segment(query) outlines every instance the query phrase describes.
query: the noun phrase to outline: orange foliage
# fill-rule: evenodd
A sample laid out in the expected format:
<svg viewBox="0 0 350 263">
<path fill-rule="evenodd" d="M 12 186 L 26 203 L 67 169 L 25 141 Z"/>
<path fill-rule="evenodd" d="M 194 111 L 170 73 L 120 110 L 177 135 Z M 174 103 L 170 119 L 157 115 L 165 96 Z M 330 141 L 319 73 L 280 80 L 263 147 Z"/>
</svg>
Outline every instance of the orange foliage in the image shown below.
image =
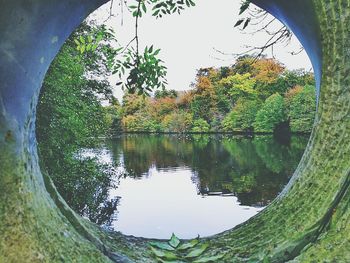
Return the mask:
<svg viewBox="0 0 350 263">
<path fill-rule="evenodd" d="M 164 97 L 165 98 L 155 99 L 152 102 L 153 111 L 158 115 L 164 115 L 169 113 L 175 109 L 176 109 L 176 98 Z"/>
<path fill-rule="evenodd" d="M 287 101 L 291 99 L 296 95 L 303 91 L 303 87 L 302 87 L 298 85 L 296 86 L 295 87 L 291 89 L 286 92 L 285 97 Z"/>
<path fill-rule="evenodd" d="M 274 82 L 278 77 L 285 69 L 285 67 L 280 63 L 274 59 L 269 59 L 263 58 L 265 59 L 260 59 L 258 60 L 252 65 L 254 69 L 254 73 L 253 74 L 256 80 L 256 81 L 265 83 L 270 84 Z"/>
<path fill-rule="evenodd" d="M 199 76 L 197 79 L 196 88 L 198 92 L 198 93 L 202 93 L 213 90 L 213 86 L 209 78 L 210 77 L 203 76 Z"/>
<path fill-rule="evenodd" d="M 181 108 L 185 108 L 189 106 L 190 105 L 192 100 L 193 100 L 194 94 L 192 91 L 182 91 L 184 92 L 179 92 L 179 96 L 176 100 L 177 105 Z"/>
</svg>

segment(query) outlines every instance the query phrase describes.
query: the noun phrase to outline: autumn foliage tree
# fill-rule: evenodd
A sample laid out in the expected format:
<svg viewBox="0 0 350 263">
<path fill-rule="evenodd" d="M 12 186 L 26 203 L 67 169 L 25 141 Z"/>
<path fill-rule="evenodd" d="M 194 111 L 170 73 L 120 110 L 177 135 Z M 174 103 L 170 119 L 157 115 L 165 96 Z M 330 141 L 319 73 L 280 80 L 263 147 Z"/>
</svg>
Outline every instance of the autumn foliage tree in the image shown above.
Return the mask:
<svg viewBox="0 0 350 263">
<path fill-rule="evenodd" d="M 122 124 L 124 131 L 131 132 L 218 132 L 222 131 L 229 132 L 272 132 L 282 124 L 290 126 L 292 132 L 307 132 L 311 130 L 316 98 L 315 97 L 315 86 L 312 74 L 301 70 L 288 70 L 279 62 L 274 59 L 264 58 L 256 59 L 250 56 L 240 57 L 231 67 L 213 68 L 201 68 L 197 71 L 196 78 L 191 90 L 179 92 L 171 90 L 162 90 L 156 91 L 153 97 L 134 94 L 128 94 L 124 96 L 121 109 L 122 115 Z"/>
</svg>

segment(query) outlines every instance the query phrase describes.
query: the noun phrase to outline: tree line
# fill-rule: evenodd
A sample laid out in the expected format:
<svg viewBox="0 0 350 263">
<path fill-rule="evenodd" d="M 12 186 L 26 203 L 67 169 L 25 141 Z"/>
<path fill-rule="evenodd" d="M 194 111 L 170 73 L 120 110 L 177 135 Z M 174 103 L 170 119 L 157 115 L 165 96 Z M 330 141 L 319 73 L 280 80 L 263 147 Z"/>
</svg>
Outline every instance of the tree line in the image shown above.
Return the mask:
<svg viewBox="0 0 350 263">
<path fill-rule="evenodd" d="M 197 71 L 196 79 L 190 90 L 180 92 L 173 90 L 157 90 L 153 96 L 148 96 L 125 93 L 121 105 L 117 102 L 107 108 L 113 133 L 122 132 L 163 132 L 167 133 L 208 132 L 246 132 L 271 133 L 282 128 L 297 133 L 309 133 L 312 128 L 316 107 L 316 100 L 315 83 L 313 74 L 304 70 L 288 70 L 281 63 L 274 59 L 265 57 L 257 59 L 254 56 L 241 56 L 231 67 L 209 68 L 202 68 Z"/>
</svg>

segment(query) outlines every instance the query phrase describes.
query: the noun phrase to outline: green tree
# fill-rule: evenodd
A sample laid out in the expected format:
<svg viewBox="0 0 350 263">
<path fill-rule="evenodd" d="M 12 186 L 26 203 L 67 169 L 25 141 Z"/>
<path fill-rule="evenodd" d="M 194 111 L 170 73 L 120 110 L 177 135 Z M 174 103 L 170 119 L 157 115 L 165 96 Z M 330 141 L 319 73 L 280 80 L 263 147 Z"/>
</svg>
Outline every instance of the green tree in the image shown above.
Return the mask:
<svg viewBox="0 0 350 263">
<path fill-rule="evenodd" d="M 313 125 L 314 120 L 316 111 L 316 94 L 315 87 L 310 85 L 306 85 L 308 86 L 302 87 L 298 86 L 288 92 L 285 99 L 286 103 L 287 113 L 290 125 L 291 132 L 311 132 Z"/>
<path fill-rule="evenodd" d="M 257 94 L 254 88 L 256 82 L 254 78 L 251 78 L 251 74 L 247 73 L 242 75 L 238 74 L 232 75 L 219 81 L 219 85 L 223 86 L 225 90 L 226 89 L 228 94 L 233 102 L 235 102 L 240 98 L 247 98 L 245 99 L 251 98 L 257 95 Z"/>
<path fill-rule="evenodd" d="M 253 126 L 257 113 L 260 108 L 261 103 L 257 100 L 249 100 L 239 99 L 236 104 L 232 111 L 226 116 L 222 123 L 222 127 L 224 131 L 253 131 Z"/>
<path fill-rule="evenodd" d="M 104 107 L 105 113 L 106 123 L 109 128 L 108 134 L 112 134 L 113 135 L 122 132 L 122 108 L 120 104 L 117 99 L 114 99 L 110 105 Z"/>
<path fill-rule="evenodd" d="M 62 48 L 50 67 L 43 84 L 38 104 L 36 130 L 39 147 L 39 152 L 42 162 L 42 167 L 52 178 L 58 190 L 70 206 L 79 213 L 89 217 L 92 221 L 102 224 L 107 224 L 116 207 L 116 202 L 105 203 L 111 209 L 101 210 L 101 203 L 107 202 L 108 190 L 112 187 L 111 174 L 105 165 L 99 163 L 93 158 L 79 158 L 79 149 L 86 147 L 94 147 L 98 142 L 97 137 L 106 135 L 109 123 L 105 108 L 101 106 L 101 101 L 107 99 L 112 101 L 111 88 L 106 81 L 90 78 L 95 75 L 104 76 L 108 75 L 107 58 L 110 46 L 107 41 L 109 37 L 104 27 L 92 26 L 85 23 L 75 31 Z M 107 42 L 99 44 L 93 52 L 80 52 L 77 48 L 74 40 L 86 34 L 94 36 L 102 35 Z"/>
<path fill-rule="evenodd" d="M 286 70 L 277 78 L 275 82 L 270 85 L 269 84 L 269 89 L 272 93 L 270 94 L 277 93 L 284 94 L 290 90 L 291 89 L 297 86 L 301 86 L 310 85 L 315 86 L 315 81 L 314 76 L 312 73 L 299 69 L 301 70 Z"/>
<path fill-rule="evenodd" d="M 280 94 L 276 93 L 267 98 L 261 109 L 257 113 L 254 124 L 254 131 L 259 132 L 273 132 L 278 125 L 282 123 L 286 120 L 285 108 L 284 99 Z"/>
<path fill-rule="evenodd" d="M 218 112 L 224 115 L 226 115 L 231 110 L 232 106 L 232 102 L 229 96 L 227 91 L 223 86 L 219 85 L 215 85 L 216 106 Z"/>
<path fill-rule="evenodd" d="M 211 121 L 212 119 L 212 98 L 211 96 L 203 95 L 195 95 L 192 100 L 190 105 L 192 114 L 195 119 L 201 118 L 207 121 Z"/>
</svg>

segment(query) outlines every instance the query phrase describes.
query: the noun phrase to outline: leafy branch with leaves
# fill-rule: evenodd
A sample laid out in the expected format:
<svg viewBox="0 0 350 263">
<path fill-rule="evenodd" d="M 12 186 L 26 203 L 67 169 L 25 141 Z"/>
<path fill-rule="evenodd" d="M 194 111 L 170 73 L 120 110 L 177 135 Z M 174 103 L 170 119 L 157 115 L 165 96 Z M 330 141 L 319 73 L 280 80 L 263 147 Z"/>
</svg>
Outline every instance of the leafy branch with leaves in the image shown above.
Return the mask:
<svg viewBox="0 0 350 263">
<path fill-rule="evenodd" d="M 234 27 L 237 27 L 243 24 L 243 30 L 248 26 L 251 20 L 251 18 L 249 17 L 245 18 L 242 18 L 237 21 Z M 247 11 L 251 3 L 251 1 L 249 0 L 243 1 L 240 7 L 239 15 L 241 15 L 246 11 Z"/>
<path fill-rule="evenodd" d="M 130 5 L 129 8 L 133 12 L 133 16 L 137 16 L 138 15 L 141 17 L 143 11 L 144 15 L 147 11 L 147 5 L 149 6 L 152 11 L 152 16 L 156 17 L 157 18 L 161 18 L 165 15 L 168 15 L 176 13 L 181 14 L 181 10 L 182 11 L 187 7 L 192 7 L 196 5 L 194 0 L 176 0 L 178 1 L 170 0 L 136 0 L 141 6 L 142 12 L 140 12 L 139 7 L 139 5 Z"/>
<path fill-rule="evenodd" d="M 152 91 L 160 88 L 165 89 L 167 82 L 166 77 L 167 73 L 167 69 L 164 65 L 164 63 L 158 56 L 160 52 L 160 49 L 154 49 L 153 45 L 145 48 L 143 54 L 140 56 L 139 47 L 139 37 L 138 33 L 139 25 L 139 20 L 143 14 L 146 14 L 148 9 L 152 9 L 152 16 L 159 18 L 167 14 L 179 13 L 187 7 L 196 6 L 193 0 L 181 0 L 177 1 L 169 0 L 164 1 L 154 0 L 136 0 L 137 4 L 127 6 L 135 19 L 135 36 L 127 45 L 125 49 L 126 52 L 122 54 L 122 59 L 117 60 L 115 64 L 113 73 L 117 73 L 121 79 L 127 70 L 129 73 L 126 79 L 126 82 L 118 82 L 117 84 L 122 86 L 122 88 L 127 90 L 131 93 L 135 93 L 148 95 Z M 129 48 L 129 45 L 135 41 L 135 47 Z"/>
<path fill-rule="evenodd" d="M 167 69 L 164 65 L 164 61 L 159 58 L 160 49 L 156 49 L 152 46 L 146 46 L 142 54 L 140 54 L 139 45 L 139 20 L 148 10 L 152 10 L 152 16 L 159 18 L 165 15 L 176 13 L 180 14 L 185 8 L 195 6 L 194 0 L 180 0 L 176 1 L 170 0 L 135 0 L 136 4 L 127 5 L 128 9 L 132 14 L 135 19 L 135 35 L 126 46 L 119 46 L 109 53 L 109 63 L 112 73 L 117 75 L 120 80 L 116 86 L 121 86 L 123 90 L 126 90 L 130 93 L 134 93 L 148 95 L 153 91 L 161 88 L 165 89 L 167 82 L 166 76 L 167 74 Z M 103 35 L 94 36 L 88 35 L 86 37 L 82 36 L 75 40 L 77 50 L 82 54 L 86 52 L 94 52 L 98 47 L 99 43 L 104 39 Z M 115 37 L 113 33 L 113 39 L 117 42 Z M 113 1 L 110 9 L 112 10 Z M 120 0 L 124 3 L 126 0 Z M 111 13 L 109 17 L 113 15 Z"/>
<path fill-rule="evenodd" d="M 203 254 L 208 248 L 209 244 L 201 242 L 199 238 L 193 239 L 189 241 L 183 242 L 174 234 L 173 234 L 168 242 L 150 242 L 149 244 L 153 255 L 157 260 L 159 262 L 179 262 L 177 263 L 183 262 L 202 263 L 213 262 L 217 262 L 224 257 L 224 254 L 220 254 L 215 256 L 203 256 Z"/>
</svg>

